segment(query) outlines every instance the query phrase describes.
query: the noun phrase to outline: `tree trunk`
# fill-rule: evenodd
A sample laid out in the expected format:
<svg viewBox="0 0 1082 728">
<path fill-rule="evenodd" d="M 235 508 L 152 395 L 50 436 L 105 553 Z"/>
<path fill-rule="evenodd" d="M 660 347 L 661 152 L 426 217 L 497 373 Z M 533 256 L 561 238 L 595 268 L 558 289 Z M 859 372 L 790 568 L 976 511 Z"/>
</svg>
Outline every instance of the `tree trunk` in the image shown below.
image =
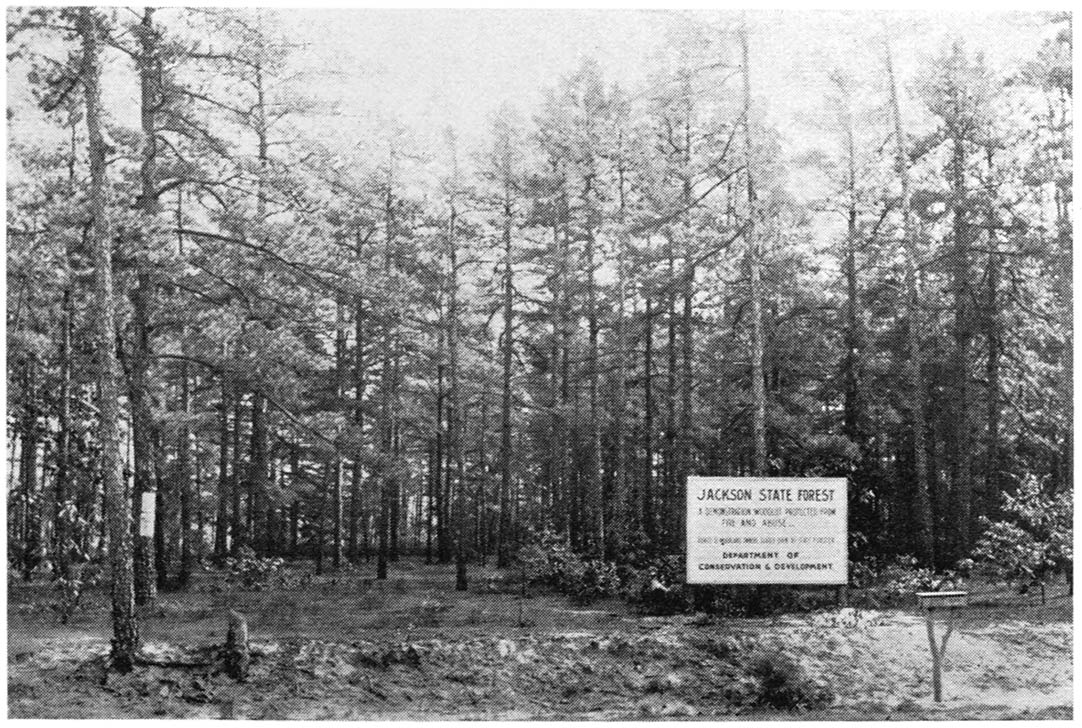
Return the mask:
<svg viewBox="0 0 1082 728">
<path fill-rule="evenodd" d="M 678 371 L 679 365 L 677 337 L 678 324 L 675 289 L 671 286 L 666 296 L 666 326 L 667 330 L 666 371 L 666 399 L 663 447 L 664 468 L 662 472 L 663 484 L 661 516 L 663 547 L 671 547 L 673 538 L 673 521 L 676 517 L 676 510 L 679 506 L 675 503 L 677 471 L 676 465 L 677 405 L 679 400 L 678 381 Z M 668 280 L 673 283 L 677 279 L 674 243 L 671 230 L 666 237 L 666 253 L 668 261 Z"/>
<path fill-rule="evenodd" d="M 314 548 L 315 558 L 315 573 L 318 575 L 323 573 L 324 567 L 325 543 L 326 537 L 326 516 L 328 491 L 333 487 L 333 463 L 329 457 L 324 460 L 323 476 L 319 486 L 317 517 L 314 536 L 315 540 Z"/>
<path fill-rule="evenodd" d="M 241 547 L 248 544 L 248 532 L 246 528 L 241 496 L 244 489 L 243 467 L 241 441 L 243 422 L 243 397 L 239 382 L 235 378 L 232 382 L 233 396 L 232 460 L 230 492 L 231 498 L 231 551 L 235 556 Z"/>
<path fill-rule="evenodd" d="M 101 89 L 101 20 L 93 8 L 80 8 L 79 22 L 83 53 L 81 78 L 84 85 L 91 179 L 89 198 L 89 210 L 92 217 L 91 236 L 94 270 L 96 356 L 98 361 L 98 386 L 99 434 L 109 530 L 109 546 L 112 577 L 111 593 L 113 634 L 111 654 L 111 666 L 121 674 L 131 670 L 139 642 L 138 625 L 135 616 L 131 513 L 122 478 L 122 457 L 119 424 L 120 418 L 115 350 L 115 305 L 111 256 L 111 236 L 107 212 L 106 149 L 102 131 Z"/>
<path fill-rule="evenodd" d="M 359 521 L 368 518 L 362 503 L 362 486 L 363 464 L 365 456 L 364 445 L 364 431 L 365 421 L 363 404 L 366 384 L 365 331 L 365 314 L 363 293 L 357 293 L 355 300 L 355 322 L 354 379 L 355 398 L 354 421 L 356 428 L 356 448 L 352 473 L 350 501 L 349 559 L 355 562 L 358 558 L 358 535 Z M 356 251 L 358 267 L 363 259 L 363 240 L 358 229 L 356 241 Z M 363 278 L 362 272 L 358 269 L 358 285 Z M 369 556 L 365 548 L 365 557 Z"/>
<path fill-rule="evenodd" d="M 335 453 L 332 489 L 332 530 L 331 553 L 332 566 L 336 569 L 341 568 L 342 552 L 344 506 L 343 501 L 343 487 L 344 473 L 342 458 Z M 336 307 L 335 372 L 337 406 L 341 406 L 346 417 L 346 386 L 348 375 L 346 360 L 347 335 L 346 331 L 345 307 L 339 302 Z"/>
<path fill-rule="evenodd" d="M 165 524 L 170 522 L 171 511 L 170 504 L 173 498 L 174 487 L 163 474 L 165 454 L 160 430 L 158 426 L 154 425 L 151 432 L 151 445 L 153 453 L 154 477 L 157 493 L 155 504 L 155 522 L 157 526 L 154 535 L 154 558 L 157 586 L 159 591 L 169 587 L 168 571 L 169 567 L 169 546 Z"/>
<path fill-rule="evenodd" d="M 69 282 L 64 290 L 62 302 L 60 360 L 61 369 L 60 378 L 58 432 L 57 439 L 56 508 L 54 535 L 56 546 L 57 575 L 62 578 L 68 578 L 74 520 L 69 517 L 69 500 L 74 504 L 70 482 L 72 478 L 71 457 L 71 392 L 72 386 L 71 365 L 72 349 L 71 334 L 73 314 L 71 286 Z M 65 268 L 67 268 L 67 254 L 65 250 Z"/>
<path fill-rule="evenodd" d="M 223 374 L 221 378 L 221 397 L 219 411 L 219 461 L 217 515 L 216 517 L 214 555 L 218 561 L 223 561 L 228 552 L 229 502 L 230 495 L 229 452 L 230 433 L 229 424 L 229 414 L 230 406 L 229 397 L 230 387 L 227 376 Z"/>
<path fill-rule="evenodd" d="M 300 499 L 295 495 L 291 508 L 290 519 L 290 535 L 289 533 L 291 555 L 296 557 L 298 552 L 301 509 Z M 300 448 L 295 442 L 290 444 L 290 476 L 293 493 L 297 495 L 300 491 L 302 480 L 300 468 Z"/>
<path fill-rule="evenodd" d="M 180 500 L 180 544 L 181 556 L 177 584 L 182 589 L 188 586 L 193 568 L 195 535 L 194 531 L 193 486 L 194 469 L 192 448 L 190 379 L 188 371 L 188 362 L 184 361 L 181 366 L 181 412 L 184 419 L 180 429 L 178 444 L 179 474 L 178 488 Z"/>
<path fill-rule="evenodd" d="M 400 410 L 402 403 L 400 388 L 402 380 L 401 367 L 402 349 L 400 336 L 396 325 L 396 334 L 394 342 L 393 375 L 393 400 L 395 404 L 394 415 L 392 419 L 392 461 L 397 465 L 394 476 L 391 481 L 389 500 L 390 511 L 389 516 L 390 529 L 389 538 L 389 560 L 396 563 L 400 554 L 400 540 L 402 516 L 405 510 L 402 506 L 404 468 L 401 443 L 401 428 L 402 416 Z"/>
<path fill-rule="evenodd" d="M 601 476 L 601 447 L 599 397 L 599 357 L 598 346 L 599 328 L 597 298 L 595 249 L 595 237 L 591 219 L 594 208 L 593 178 L 588 174 L 584 191 L 586 242 L 587 293 L 589 392 L 589 411 L 586 492 L 586 524 L 585 533 L 588 550 L 599 557 L 603 557 L 605 542 L 605 525 Z"/>
<path fill-rule="evenodd" d="M 653 360 L 653 319 L 654 315 L 652 294 L 648 289 L 646 293 L 644 324 L 645 328 L 643 369 L 644 385 L 643 445 L 644 453 L 642 487 L 642 507 L 641 516 L 644 536 L 649 544 L 655 545 L 657 536 L 654 503 L 654 478 L 655 442 L 654 433 Z"/>
<path fill-rule="evenodd" d="M 501 478 L 498 498 L 497 567 L 502 569 L 510 564 L 509 543 L 511 528 L 509 499 L 512 477 L 512 372 L 514 337 L 512 230 L 513 222 L 513 203 L 511 183 L 510 148 L 504 150 L 505 158 L 503 206 L 504 218 L 503 234 L 504 252 L 503 311 L 503 332 L 501 341 L 502 369 L 502 389 L 500 457 Z"/>
<path fill-rule="evenodd" d="M 743 115 L 747 193 L 747 255 L 750 277 L 751 321 L 751 390 L 752 398 L 753 474 L 757 476 L 767 475 L 766 421 L 766 397 L 763 376 L 763 360 L 764 356 L 761 269 L 761 251 L 755 228 L 758 209 L 755 188 L 754 142 L 752 137 L 750 76 L 747 23 L 745 18 L 740 32 L 742 60 L 743 94 Z"/>
<path fill-rule="evenodd" d="M 566 181 L 562 181 L 559 197 L 559 223 L 560 230 L 558 246 L 558 309 L 559 335 L 557 352 L 559 357 L 559 403 L 556 409 L 558 420 L 558 438 L 555 444 L 557 475 L 557 486 L 566 511 L 563 517 L 569 542 L 577 545 L 579 494 L 572 486 L 569 466 L 573 460 L 572 436 L 570 419 L 571 407 L 570 400 L 571 372 L 570 368 L 571 330 L 571 293 L 569 251 L 570 244 L 569 213 L 566 191 Z"/>
<path fill-rule="evenodd" d="M 451 406 L 449 417 L 449 448 L 453 465 L 454 515 L 454 539 L 456 570 L 456 590 L 464 592 L 467 588 L 467 552 L 469 547 L 466 541 L 466 520 L 468 516 L 466 504 L 465 472 L 462 425 L 462 397 L 459 374 L 459 349 L 458 288 L 456 230 L 456 215 L 453 198 L 447 236 L 449 271 L 448 296 L 448 322 L 449 382 Z"/>
<path fill-rule="evenodd" d="M 147 256 L 150 251 L 149 233 L 145 232 L 140 236 L 143 247 L 136 259 L 136 286 L 131 294 L 135 340 L 133 348 L 130 385 L 135 485 L 135 516 L 139 525 L 134 544 L 135 599 L 137 605 L 152 605 L 156 597 L 156 575 L 154 571 L 154 533 L 157 527 L 153 512 L 143 515 L 143 508 L 153 509 L 157 497 L 153 474 L 153 455 L 150 439 L 152 424 L 148 385 L 148 371 L 151 354 L 149 331 L 148 308 L 153 293 Z M 156 187 L 158 138 L 156 117 L 161 93 L 159 81 L 158 37 L 153 20 L 154 8 L 145 8 L 139 30 L 140 52 L 137 60 L 141 92 L 141 128 L 144 139 L 140 172 L 141 187 L 137 205 L 145 217 L 149 231 L 160 209 Z"/>
<path fill-rule="evenodd" d="M 843 433 L 860 448 L 863 457 L 867 444 L 862 433 L 863 405 L 861 394 L 863 337 L 858 316 L 859 306 L 859 293 L 857 267 L 858 231 L 858 206 L 855 137 L 852 115 L 848 106 L 849 100 L 846 93 L 846 102 L 841 121 L 843 127 L 846 152 L 848 205 L 846 243 L 843 264 L 846 291 L 845 310 L 845 341 L 846 349 L 843 361 L 844 398 L 843 409 Z"/>
<path fill-rule="evenodd" d="M 691 133 L 692 95 L 689 76 L 685 74 L 687 106 L 686 110 L 683 169 L 682 203 L 685 210 L 683 217 L 682 245 L 685 269 L 681 276 L 681 288 L 683 303 L 680 334 L 682 346 L 680 386 L 680 418 L 676 442 L 676 486 L 674 517 L 677 522 L 675 537 L 671 547 L 674 552 L 685 548 L 686 534 L 686 512 L 685 508 L 687 480 L 690 470 L 692 430 L 694 336 L 693 331 L 693 304 L 696 269 L 692 241 L 691 211 L 692 203 L 692 148 L 693 142 Z"/>
<path fill-rule="evenodd" d="M 917 275 L 917 250 L 912 221 L 909 175 L 909 155 L 903 130 L 889 38 L 885 41 L 886 61 L 896 144 L 896 172 L 899 178 L 902 195 L 901 204 L 903 220 L 903 245 L 905 257 L 905 276 L 908 360 L 906 369 L 911 396 L 917 525 L 916 541 L 920 559 L 931 566 L 935 560 L 932 522 L 932 515 L 927 476 L 928 467 L 925 440 L 924 388 L 920 344 L 919 305 L 920 297 Z"/>
<path fill-rule="evenodd" d="M 435 523 L 434 500 L 437 487 L 436 473 L 437 467 L 434 437 L 428 444 L 427 453 L 427 470 L 425 482 L 425 500 L 424 507 L 425 529 L 425 564 L 433 564 L 433 531 Z"/>
<path fill-rule="evenodd" d="M 156 524 L 154 514 L 157 495 L 154 476 L 154 455 L 151 441 L 152 417 L 148 394 L 149 337 L 147 314 L 149 275 L 145 270 L 140 270 L 132 296 L 135 342 L 133 349 L 129 395 L 131 407 L 134 469 L 135 515 L 138 525 L 134 546 L 134 572 L 136 605 L 152 605 L 156 598 L 156 580 L 154 553 Z M 143 514 L 143 508 L 149 509 L 151 513 Z"/>
<path fill-rule="evenodd" d="M 294 499 L 291 506 L 289 521 L 289 533 L 290 555 L 295 557 L 297 553 L 299 544 L 300 499 Z"/>
<path fill-rule="evenodd" d="M 618 192 L 619 203 L 616 260 L 617 267 L 616 338 L 616 388 L 614 405 L 613 446 L 615 458 L 611 513 L 607 531 L 607 557 L 613 559 L 621 553 L 627 538 L 629 506 L 626 441 L 627 379 L 627 346 L 625 310 L 626 304 L 626 262 L 628 243 L 625 180 L 626 171 L 623 156 L 623 135 L 621 130 L 619 139 Z"/>
<path fill-rule="evenodd" d="M 546 469 L 551 521 L 556 532 L 566 535 L 569 529 L 567 501 L 565 487 L 566 463 L 563 447 L 564 435 L 563 409 L 564 403 L 561 396 L 560 373 L 562 322 L 562 295 L 563 281 L 562 249 L 560 238 L 560 228 L 558 223 L 553 225 L 553 266 L 557 277 L 552 289 L 551 320 L 552 332 L 549 350 L 549 411 L 550 441 L 547 447 Z"/>
<path fill-rule="evenodd" d="M 252 392 L 252 429 L 248 486 L 250 537 L 256 552 L 262 554 L 266 553 L 267 528 L 263 517 L 265 513 L 265 504 L 268 498 L 268 447 L 266 397 L 258 388 Z"/>
<path fill-rule="evenodd" d="M 984 493 L 986 507 L 999 503 L 1001 487 L 1000 473 L 1001 467 L 1000 420 L 1002 405 L 1000 374 L 1000 365 L 1002 354 L 1002 328 L 999 295 L 1002 262 L 998 246 L 998 228 L 995 211 L 995 191 L 993 183 L 993 152 L 990 146 L 987 151 L 988 171 L 989 178 L 987 208 L 988 261 L 987 265 L 986 322 L 986 333 L 987 347 L 985 369 L 987 393 L 987 413 L 986 418 L 987 454 L 986 459 Z"/>
<path fill-rule="evenodd" d="M 972 338 L 970 308 L 970 246 L 971 226 L 967 218 L 967 193 L 965 179 L 967 158 L 964 139 L 959 136 L 952 141 L 951 181 L 953 200 L 953 232 L 954 238 L 953 263 L 951 271 L 954 315 L 952 335 L 954 342 L 950 365 L 953 396 L 950 461 L 952 480 L 952 490 L 956 500 L 957 516 L 954 533 L 956 538 L 954 558 L 961 558 L 969 553 L 972 512 L 972 449 L 969 383 L 969 363 Z"/>
<path fill-rule="evenodd" d="M 381 389 L 380 486 L 378 534 L 377 579 L 386 579 L 389 553 L 390 499 L 398 464 L 394 459 L 394 441 L 395 429 L 394 420 L 397 415 L 394 362 L 398 311 L 397 267 L 394 261 L 396 250 L 394 203 L 394 152 L 392 148 L 388 173 L 384 210 L 385 236 L 384 263 L 385 280 L 390 293 L 389 300 L 390 305 L 385 313 L 385 323 L 381 338 L 382 356 Z"/>
<path fill-rule="evenodd" d="M 434 484 L 437 525 L 437 558 L 440 563 L 449 563 L 451 556 L 451 547 L 447 525 L 447 515 L 448 511 L 445 482 L 446 478 L 445 467 L 445 398 L 445 343 L 442 298 L 439 309 L 439 317 L 436 405 L 435 480 Z"/>
<path fill-rule="evenodd" d="M 26 360 L 24 419 L 22 433 L 20 459 L 20 481 L 23 513 L 21 538 L 23 542 L 23 551 L 21 560 L 24 580 L 28 582 L 32 581 L 33 571 L 40 560 L 40 497 L 38 491 L 38 455 L 40 439 L 39 408 L 37 389 L 37 356 L 31 352 Z"/>
</svg>

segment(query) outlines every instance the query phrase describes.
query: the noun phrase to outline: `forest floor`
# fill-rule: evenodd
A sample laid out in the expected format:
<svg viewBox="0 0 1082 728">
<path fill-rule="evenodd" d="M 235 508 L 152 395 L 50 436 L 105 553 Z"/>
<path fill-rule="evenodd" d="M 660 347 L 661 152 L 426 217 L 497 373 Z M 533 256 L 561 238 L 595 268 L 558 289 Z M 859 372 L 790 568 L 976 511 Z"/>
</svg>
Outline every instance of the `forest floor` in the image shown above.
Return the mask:
<svg viewBox="0 0 1082 728">
<path fill-rule="evenodd" d="M 981 602 L 960 612 L 947 651 L 943 703 L 932 702 L 929 652 L 924 616 L 915 609 L 837 609 L 759 619 L 720 619 L 697 615 L 647 618 L 617 599 L 581 607 L 556 594 L 499 594 L 488 587 L 491 570 L 472 569 L 470 591 L 453 592 L 453 568 L 405 560 L 392 564 L 388 581 L 372 581 L 373 565 L 255 592 L 224 588 L 221 574 L 204 571 L 186 593 L 161 593 L 157 606 L 140 617 L 144 656 L 150 663 L 125 676 L 103 675 L 110 634 L 107 593 L 99 588 L 84 594 L 84 604 L 67 625 L 60 625 L 50 584 L 8 582 L 8 717 L 38 718 L 503 719 L 935 719 L 1072 718 L 1072 600 L 1056 589 L 1043 607 L 1036 598 Z M 740 691 L 748 656 L 784 653 L 834 694 L 828 706 L 801 713 L 745 708 L 731 698 Z M 182 665 L 197 647 L 223 643 L 229 608 L 248 616 L 254 657 L 248 681 L 239 684 L 207 667 Z"/>
</svg>

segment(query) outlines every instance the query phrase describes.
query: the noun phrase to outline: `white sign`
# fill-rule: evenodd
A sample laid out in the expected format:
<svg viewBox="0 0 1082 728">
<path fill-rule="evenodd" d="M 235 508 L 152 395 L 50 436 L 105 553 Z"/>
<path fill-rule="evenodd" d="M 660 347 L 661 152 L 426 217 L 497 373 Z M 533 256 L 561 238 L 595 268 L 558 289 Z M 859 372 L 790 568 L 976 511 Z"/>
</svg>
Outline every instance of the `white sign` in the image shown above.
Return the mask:
<svg viewBox="0 0 1082 728">
<path fill-rule="evenodd" d="M 847 481 L 843 478 L 757 478 L 692 476 L 687 479 L 687 582 L 694 584 L 845 584 L 848 579 Z"/>
<path fill-rule="evenodd" d="M 153 537 L 155 532 L 155 508 L 156 492 L 152 491 L 144 491 L 141 495 L 141 499 L 139 525 L 139 535 L 142 537 Z"/>
</svg>

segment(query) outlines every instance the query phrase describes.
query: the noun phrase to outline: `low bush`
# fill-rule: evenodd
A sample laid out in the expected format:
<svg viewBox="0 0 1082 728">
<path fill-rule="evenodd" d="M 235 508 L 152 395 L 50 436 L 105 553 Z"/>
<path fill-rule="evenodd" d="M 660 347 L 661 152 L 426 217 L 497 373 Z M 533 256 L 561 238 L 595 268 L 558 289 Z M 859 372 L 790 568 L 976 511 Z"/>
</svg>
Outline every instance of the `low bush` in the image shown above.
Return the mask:
<svg viewBox="0 0 1082 728">
<path fill-rule="evenodd" d="M 808 709 L 828 704 L 833 700 L 832 692 L 823 681 L 810 678 L 797 662 L 788 656 L 778 652 L 760 652 L 752 655 L 745 667 L 749 679 L 743 685 L 739 699 L 750 706 L 792 710 Z"/>
<path fill-rule="evenodd" d="M 689 611 L 693 606 L 689 597 L 692 591 L 683 584 L 684 558 L 681 554 L 655 559 L 637 571 L 629 581 L 628 598 L 646 614 L 657 616 L 665 616 Z"/>
<path fill-rule="evenodd" d="M 574 601 L 580 604 L 588 604 L 598 599 L 606 598 L 619 595 L 621 588 L 621 583 L 616 565 L 611 562 L 600 560 L 583 561 L 581 572 L 577 573 L 565 583 L 565 588 Z"/>
<path fill-rule="evenodd" d="M 228 557 L 225 564 L 227 571 L 227 582 L 236 585 L 245 590 L 259 591 L 268 588 L 278 574 L 284 563 L 281 558 L 265 558 L 257 556 L 253 549 L 247 546 L 242 546 L 235 557 Z"/>
<path fill-rule="evenodd" d="M 1073 561 L 1072 527 L 1073 511 L 1073 497 L 1070 491 L 1058 493 L 1048 492 L 1043 481 L 1033 476 L 1028 476 L 1020 483 L 1016 493 L 1003 495 L 1003 509 L 1006 519 L 994 522 L 983 516 L 980 522 L 983 532 L 974 549 L 974 566 L 980 573 L 991 580 L 1016 585 L 1023 594 L 1031 586 L 1044 583 L 1057 573 L 1070 573 Z"/>
<path fill-rule="evenodd" d="M 524 576 L 527 585 L 546 586 L 569 596 L 578 604 L 587 604 L 597 599 L 615 596 L 621 594 L 623 583 L 619 570 L 613 562 L 597 559 L 585 560 L 568 545 L 565 539 L 549 531 L 544 531 L 531 542 L 520 548 L 517 557 L 519 564 L 515 571 Z"/>
<path fill-rule="evenodd" d="M 947 570 L 938 573 L 930 568 L 920 566 L 916 558 L 908 555 L 902 555 L 883 561 L 872 558 L 851 566 L 851 585 L 861 590 L 852 597 L 857 601 L 874 607 L 911 602 L 918 591 L 944 591 L 957 588 L 963 580 L 963 576 L 969 565 L 963 563 L 961 571 Z"/>
<path fill-rule="evenodd" d="M 68 577 L 59 577 L 55 583 L 55 589 L 57 593 L 57 599 L 53 606 L 58 615 L 62 624 L 66 625 L 74 615 L 79 608 L 84 587 L 84 583 L 79 574 L 74 572 Z"/>
<path fill-rule="evenodd" d="M 581 558 L 570 547 L 564 538 L 550 531 L 546 530 L 520 549 L 517 557 L 524 571 L 527 582 L 532 585 L 544 585 L 564 592 L 567 584 L 581 574 L 584 567 Z"/>
</svg>

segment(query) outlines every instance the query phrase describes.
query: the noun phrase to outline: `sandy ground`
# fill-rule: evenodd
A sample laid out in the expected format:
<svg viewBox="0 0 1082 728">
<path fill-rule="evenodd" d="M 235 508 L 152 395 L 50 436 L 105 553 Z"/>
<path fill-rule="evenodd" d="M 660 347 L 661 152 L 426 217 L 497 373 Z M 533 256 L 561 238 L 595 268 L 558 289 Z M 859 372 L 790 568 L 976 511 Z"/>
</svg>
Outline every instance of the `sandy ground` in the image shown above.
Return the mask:
<svg viewBox="0 0 1082 728">
<path fill-rule="evenodd" d="M 1035 603 L 970 607 L 958 616 L 947 652 L 943 703 L 931 699 L 930 659 L 924 617 L 915 610 L 834 610 L 764 619 L 711 619 L 704 616 L 642 617 L 617 600 L 576 608 L 560 595 L 521 596 L 489 592 L 482 574 L 476 574 L 469 593 L 444 591 L 454 577 L 448 567 L 403 564 L 387 583 L 371 582 L 364 571 L 319 578 L 308 586 L 257 592 L 222 591 L 213 576 L 203 575 L 192 592 L 162 595 L 157 608 L 143 617 L 144 657 L 171 666 L 145 665 L 129 676 L 103 678 L 109 631 L 105 594 L 94 594 L 72 624 L 62 627 L 47 605 L 52 597 L 46 584 L 9 587 L 8 666 L 9 716 L 45 718 L 109 717 L 373 719 L 536 718 L 597 719 L 703 719 L 790 718 L 795 719 L 1068 718 L 1072 715 L 1071 600 L 1054 596 L 1045 607 Z M 805 713 L 767 712 L 740 705 L 743 666 L 752 655 L 785 653 L 834 696 L 830 704 Z M 249 682 L 240 685 L 207 667 L 178 667 L 176 663 L 193 661 L 191 648 L 222 642 L 228 606 L 249 616 L 255 657 Z"/>
</svg>

